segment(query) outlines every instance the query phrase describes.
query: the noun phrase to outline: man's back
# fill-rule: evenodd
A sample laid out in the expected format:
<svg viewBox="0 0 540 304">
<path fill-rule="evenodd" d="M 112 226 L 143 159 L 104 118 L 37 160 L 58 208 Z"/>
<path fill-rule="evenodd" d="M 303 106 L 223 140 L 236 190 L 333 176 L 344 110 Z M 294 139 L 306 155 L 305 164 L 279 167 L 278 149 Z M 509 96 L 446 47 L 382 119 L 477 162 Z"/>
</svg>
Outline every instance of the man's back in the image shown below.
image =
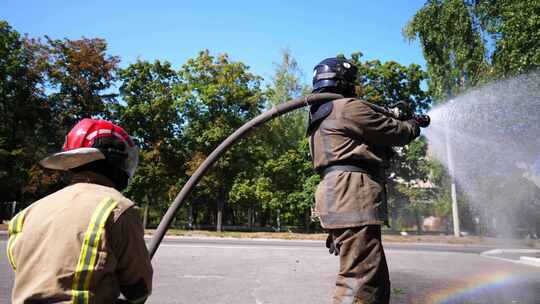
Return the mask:
<svg viewBox="0 0 540 304">
<path fill-rule="evenodd" d="M 114 188 L 91 183 L 76 183 L 38 201 L 18 214 L 10 224 L 10 241 L 8 247 L 8 256 L 16 272 L 16 276 L 13 294 L 13 304 L 31 300 L 42 300 L 55 303 L 113 303 L 120 293 L 120 285 L 125 283 L 121 273 L 126 271 L 126 254 L 137 256 L 137 262 L 143 262 L 140 266 L 140 277 L 150 285 L 152 270 L 144 243 L 142 227 L 138 221 L 138 215 L 131 202 Z M 139 227 L 138 231 L 128 231 L 132 236 L 123 235 L 126 227 Z M 135 244 L 126 245 L 125 241 L 135 238 Z M 125 252 L 128 245 L 134 252 L 129 253 Z M 148 292 L 152 286 L 146 286 Z"/>
</svg>

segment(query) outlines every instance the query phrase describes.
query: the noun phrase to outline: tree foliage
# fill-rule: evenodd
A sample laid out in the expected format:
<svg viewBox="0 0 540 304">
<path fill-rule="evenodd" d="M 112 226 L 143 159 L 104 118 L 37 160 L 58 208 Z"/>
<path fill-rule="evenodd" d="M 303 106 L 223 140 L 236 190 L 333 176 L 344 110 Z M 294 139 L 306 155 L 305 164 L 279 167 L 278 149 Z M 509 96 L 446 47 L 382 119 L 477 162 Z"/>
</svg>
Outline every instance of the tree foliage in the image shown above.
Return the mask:
<svg viewBox="0 0 540 304">
<path fill-rule="evenodd" d="M 139 60 L 119 69 L 119 57 L 109 54 L 105 40 L 83 38 L 79 40 L 33 39 L 22 37 L 3 22 L 1 29 L 0 89 L 4 119 L 0 125 L 0 176 L 3 192 L 2 201 L 16 200 L 28 203 L 63 186 L 62 176 L 56 172 L 42 169 L 35 163 L 45 155 L 59 150 L 65 133 L 82 117 L 109 118 L 123 127 L 134 137 L 140 148 L 140 165 L 126 192 L 134 201 L 149 207 L 151 225 L 156 225 L 159 219 L 185 182 L 217 145 L 244 123 L 273 106 L 309 92 L 298 64 L 288 49 L 283 51 L 281 61 L 275 64 L 275 72 L 264 88 L 259 76 L 253 74 L 244 63 L 231 60 L 227 54 L 213 55 L 207 50 L 201 51 L 178 68 L 173 68 L 169 62 L 157 60 L 152 62 Z M 293 226 L 309 230 L 311 226 L 311 208 L 314 202 L 314 191 L 321 178 L 313 171 L 306 132 L 307 111 L 296 111 L 283 116 L 261 127 L 225 154 L 202 180 L 188 199 L 187 205 L 178 216 L 176 223 L 183 227 L 220 227 L 224 225 L 272 227 Z M 418 65 L 403 66 L 395 62 L 363 61 L 361 53 L 354 53 L 352 59 L 359 68 L 361 97 L 373 103 L 388 104 L 398 100 L 407 100 L 419 111 L 427 110 L 431 101 L 430 97 L 420 86 L 427 76 Z M 425 179 L 428 171 L 424 158 L 425 146 L 420 141 L 398 152 L 399 160 L 392 170 L 404 180 Z"/>
<path fill-rule="evenodd" d="M 235 181 L 231 195 L 235 202 L 242 202 L 255 212 L 264 216 L 274 213 L 271 217 L 270 223 L 277 227 L 283 220 L 290 224 L 308 226 L 310 209 L 313 203 L 313 190 L 316 184 L 306 185 L 305 181 L 314 175 L 311 167 L 305 135 L 306 114 L 303 110 L 289 113 L 272 121 L 258 131 L 253 139 L 256 153 L 256 164 L 250 174 L 243 174 L 241 178 Z M 289 50 L 282 50 L 282 62 L 275 64 L 275 74 L 266 90 L 267 108 L 287 101 L 303 94 L 309 89 L 301 83 L 302 74 L 295 59 L 291 55 Z M 243 186 L 250 183 L 254 186 L 250 188 Z M 246 191 L 253 191 L 254 196 Z M 261 219 L 262 223 L 267 219 Z"/>
<path fill-rule="evenodd" d="M 0 22 L 0 110 L 2 114 L 0 125 L 0 178 L 3 178 L 1 187 L 7 187 L 2 192 L 1 201 L 32 201 L 64 185 L 61 174 L 45 170 L 37 165 L 37 161 L 52 151 L 58 151 L 69 128 L 80 118 L 92 116 L 107 117 L 107 104 L 114 102 L 114 94 L 106 92 L 111 88 L 119 59 L 106 54 L 106 43 L 103 39 L 55 40 L 47 38 L 46 42 L 21 36 L 5 22 Z"/>
<path fill-rule="evenodd" d="M 109 91 L 115 79 L 119 61 L 118 57 L 106 54 L 107 45 L 105 41 L 99 38 L 91 39 L 83 38 L 79 40 L 56 40 L 46 37 L 46 44 L 41 45 L 43 63 L 47 84 L 47 89 L 51 91 L 48 95 L 48 102 L 58 125 L 62 126 L 61 133 L 83 118 L 93 116 L 108 117 L 108 104 L 115 102 L 116 94 Z"/>
<path fill-rule="evenodd" d="M 414 16 L 404 29 L 405 36 L 411 40 L 419 38 L 427 64 L 427 71 L 429 75 L 428 83 L 432 94 L 439 98 L 458 93 L 457 88 L 473 86 L 478 83 L 486 69 L 486 63 L 485 59 L 486 47 L 474 18 L 471 14 L 468 5 L 462 0 L 429 0 Z"/>
<path fill-rule="evenodd" d="M 179 94 L 177 88 L 180 82 L 178 74 L 169 63 L 157 60 L 152 63 L 144 61 L 139 61 L 118 72 L 118 79 L 122 84 L 119 91 L 123 103 L 113 104 L 111 109 L 116 121 L 126 129 L 136 140 L 140 148 L 140 164 L 128 190 L 128 195 L 139 198 L 140 203 L 147 204 L 162 211 L 166 208 L 166 204 L 170 199 L 169 193 L 178 180 L 184 180 L 186 150 L 182 144 L 182 128 L 184 120 L 180 113 L 178 100 Z"/>
<path fill-rule="evenodd" d="M 433 95 L 439 99 L 461 92 L 465 89 L 491 80 L 528 72 L 540 67 L 540 2 L 532 0 L 428 0 L 404 28 L 404 36 L 411 40 L 419 39 L 426 60 L 430 89 Z"/>
<path fill-rule="evenodd" d="M 208 50 L 199 53 L 197 57 L 187 61 L 180 70 L 179 74 L 182 80 L 178 88 L 181 95 L 179 99 L 180 109 L 183 116 L 188 122 L 185 128 L 184 144 L 188 147 L 191 157 L 187 161 L 188 174 L 193 173 L 215 147 L 236 129 L 260 112 L 262 106 L 263 96 L 260 86 L 260 78 L 249 72 L 247 66 L 240 62 L 232 62 L 226 54 L 213 57 Z M 206 175 L 201 182 L 200 190 L 195 193 L 192 201 L 214 202 L 218 212 L 216 222 L 221 223 L 222 213 L 228 199 L 228 194 L 235 176 L 245 168 L 249 168 L 252 162 L 249 151 L 242 145 L 238 145 L 223 155 L 210 173 Z M 210 205 L 210 210 L 216 209 Z"/>
<path fill-rule="evenodd" d="M 28 47 L 26 38 L 22 37 L 5 22 L 0 22 L 0 112 L 2 117 L 0 124 L 0 201 L 18 201 L 22 199 L 23 189 L 28 183 L 30 174 L 29 170 L 35 163 L 35 154 L 42 154 L 47 142 L 46 132 L 48 125 L 49 114 L 47 110 L 46 97 L 42 88 L 43 79 L 41 74 L 34 65 L 35 61 L 35 55 Z"/>
<path fill-rule="evenodd" d="M 540 2 L 533 0 L 501 0 L 497 1 L 487 0 L 472 0 L 467 4 L 473 8 L 472 12 L 481 28 L 486 34 L 486 42 L 493 44 L 493 50 L 489 57 L 493 70 L 494 77 L 506 77 L 527 72 L 540 66 Z"/>
<path fill-rule="evenodd" d="M 404 66 L 394 61 L 388 61 L 383 63 L 377 60 L 362 61 L 362 52 L 352 53 L 350 60 L 358 67 L 359 80 L 357 94 L 360 98 L 372 103 L 384 105 L 389 105 L 401 100 L 409 103 L 413 111 L 424 111 L 428 109 L 431 104 L 431 97 L 421 86 L 422 82 L 427 80 L 427 74 L 418 64 L 412 64 L 408 66 Z"/>
</svg>

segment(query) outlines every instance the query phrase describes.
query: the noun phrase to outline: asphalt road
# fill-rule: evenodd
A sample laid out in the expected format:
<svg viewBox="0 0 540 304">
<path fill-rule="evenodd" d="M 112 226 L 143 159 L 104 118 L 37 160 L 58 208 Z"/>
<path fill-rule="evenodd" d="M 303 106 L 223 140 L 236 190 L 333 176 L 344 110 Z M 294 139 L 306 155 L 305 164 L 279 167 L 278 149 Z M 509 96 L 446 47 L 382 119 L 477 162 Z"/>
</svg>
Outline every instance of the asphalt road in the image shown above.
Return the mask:
<svg viewBox="0 0 540 304">
<path fill-rule="evenodd" d="M 333 283 L 338 265 L 337 258 L 328 254 L 322 242 L 306 241 L 270 241 L 215 239 L 182 239 L 165 239 L 153 261 L 155 270 L 154 283 L 154 292 L 148 303 L 231 303 L 246 304 L 293 303 L 297 304 L 330 303 L 333 290 Z M 391 304 L 416 303 L 535 304 L 540 303 L 540 268 L 487 258 L 478 254 L 486 248 L 475 246 L 455 246 L 419 244 L 388 244 L 386 248 L 390 267 L 393 292 Z M 0 260 L 0 303 L 8 303 L 13 281 L 13 275 L 4 256 Z M 5 252 L 6 240 L 0 240 L 0 252 Z"/>
</svg>

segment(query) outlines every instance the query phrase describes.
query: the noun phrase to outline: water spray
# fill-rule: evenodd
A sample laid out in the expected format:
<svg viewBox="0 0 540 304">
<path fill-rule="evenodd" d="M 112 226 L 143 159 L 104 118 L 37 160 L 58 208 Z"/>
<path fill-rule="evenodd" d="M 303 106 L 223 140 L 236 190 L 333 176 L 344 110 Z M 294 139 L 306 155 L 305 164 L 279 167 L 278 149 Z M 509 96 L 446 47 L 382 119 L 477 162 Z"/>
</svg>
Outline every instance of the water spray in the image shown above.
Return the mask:
<svg viewBox="0 0 540 304">
<path fill-rule="evenodd" d="M 467 218 L 462 219 L 462 230 L 480 228 L 495 236 L 540 238 L 540 169 L 540 151 L 540 72 L 534 72 L 513 78 L 494 82 L 453 97 L 453 102 L 441 103 L 428 112 L 434 124 L 424 132 L 429 146 L 430 154 L 446 166 L 459 191 L 452 187 L 451 192 L 463 193 L 472 218 L 479 217 L 479 223 L 467 222 Z"/>
<path fill-rule="evenodd" d="M 460 223 L 457 199 L 456 181 L 455 180 L 453 159 L 451 145 L 451 139 L 448 131 L 450 127 L 447 123 L 446 129 L 445 136 L 446 147 L 446 156 L 448 167 L 448 169 L 451 181 L 451 187 L 450 191 L 452 204 L 451 203 L 452 214 L 453 232 L 455 237 L 461 237 Z M 451 104 L 455 101 L 451 100 L 448 102 Z"/>
</svg>

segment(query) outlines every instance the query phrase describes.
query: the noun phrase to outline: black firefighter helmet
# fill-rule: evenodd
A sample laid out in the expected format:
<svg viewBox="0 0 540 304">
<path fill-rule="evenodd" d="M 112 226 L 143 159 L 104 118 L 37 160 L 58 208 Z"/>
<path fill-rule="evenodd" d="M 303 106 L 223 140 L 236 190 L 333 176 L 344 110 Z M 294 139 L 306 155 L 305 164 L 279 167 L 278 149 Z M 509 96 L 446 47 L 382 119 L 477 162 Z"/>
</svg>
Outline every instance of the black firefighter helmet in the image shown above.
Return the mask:
<svg viewBox="0 0 540 304">
<path fill-rule="evenodd" d="M 337 57 L 339 58 L 329 58 L 325 59 L 315 66 L 313 77 L 313 88 L 312 93 L 334 93 L 343 95 L 345 97 L 351 97 L 355 96 L 355 83 L 357 75 L 357 67 L 345 59 Z M 328 102 L 318 105 L 314 105 L 310 107 L 307 134 L 310 135 L 331 112 L 333 108 L 333 102 Z"/>
<path fill-rule="evenodd" d="M 357 67 L 353 64 L 343 58 L 338 57 L 336 58 L 329 58 L 325 59 L 315 66 L 313 76 L 313 88 L 312 92 L 315 93 L 330 92 L 344 95 L 346 97 L 350 97 L 355 95 L 355 83 L 357 76 Z"/>
</svg>

